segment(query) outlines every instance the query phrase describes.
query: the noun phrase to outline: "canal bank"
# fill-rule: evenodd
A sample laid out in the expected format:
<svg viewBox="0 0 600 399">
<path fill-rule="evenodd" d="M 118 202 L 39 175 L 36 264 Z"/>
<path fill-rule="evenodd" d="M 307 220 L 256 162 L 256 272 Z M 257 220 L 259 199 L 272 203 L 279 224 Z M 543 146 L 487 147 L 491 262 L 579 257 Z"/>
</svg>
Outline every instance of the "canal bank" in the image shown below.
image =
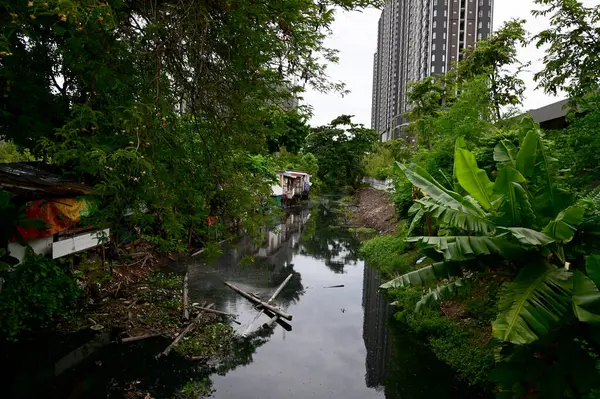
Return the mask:
<svg viewBox="0 0 600 399">
<path fill-rule="evenodd" d="M 339 203 L 335 198 L 325 197 L 309 209 L 298 207 L 284 217 L 281 224 L 265 231 L 265 240 L 258 245 L 250 239 L 242 239 L 235 245 L 224 244 L 222 257 L 214 262 L 192 259 L 174 264 L 173 269 L 189 271 L 190 303 L 212 302 L 216 309 L 238 314 L 242 326 L 232 325 L 237 334 L 243 333 L 257 314 L 251 303 L 226 288 L 222 282 L 229 281 L 261 297 L 268 297 L 290 273 L 294 276 L 277 299 L 277 304 L 293 315 L 292 330 L 287 332 L 278 326 L 252 334 L 247 338 L 236 338 L 225 344 L 226 354 L 217 362 L 193 362 L 175 354 L 158 359 L 154 357 L 171 341 L 160 337 L 132 343 L 126 347 L 107 342 L 76 365 L 64 371 L 61 378 L 49 378 L 43 391 L 47 397 L 146 397 L 150 398 L 195 397 L 211 392 L 215 398 L 385 398 L 476 397 L 477 393 L 458 382 L 449 368 L 434 358 L 428 350 L 389 325 L 391 313 L 387 302 L 378 291 L 380 275 L 358 258 L 359 242 L 355 235 L 339 227 Z M 52 365 L 51 358 L 60 359 L 65 354 L 58 354 L 60 345 L 55 342 L 52 351 L 41 349 L 40 354 Z"/>
</svg>

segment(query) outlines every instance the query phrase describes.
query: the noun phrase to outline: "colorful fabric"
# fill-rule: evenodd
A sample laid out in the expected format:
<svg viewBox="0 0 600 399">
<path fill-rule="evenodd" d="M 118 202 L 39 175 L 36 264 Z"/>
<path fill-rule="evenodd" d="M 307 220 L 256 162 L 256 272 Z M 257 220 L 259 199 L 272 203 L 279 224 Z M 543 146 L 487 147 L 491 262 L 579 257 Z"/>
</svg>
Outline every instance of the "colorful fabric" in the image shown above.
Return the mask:
<svg viewBox="0 0 600 399">
<path fill-rule="evenodd" d="M 39 230 L 35 228 L 16 227 L 24 240 L 47 237 L 68 229 L 80 222 L 81 218 L 90 214 L 96 206 L 85 198 L 60 198 L 58 199 L 46 199 L 27 202 L 25 213 L 28 219 L 43 219 L 50 227 L 45 230 Z"/>
</svg>

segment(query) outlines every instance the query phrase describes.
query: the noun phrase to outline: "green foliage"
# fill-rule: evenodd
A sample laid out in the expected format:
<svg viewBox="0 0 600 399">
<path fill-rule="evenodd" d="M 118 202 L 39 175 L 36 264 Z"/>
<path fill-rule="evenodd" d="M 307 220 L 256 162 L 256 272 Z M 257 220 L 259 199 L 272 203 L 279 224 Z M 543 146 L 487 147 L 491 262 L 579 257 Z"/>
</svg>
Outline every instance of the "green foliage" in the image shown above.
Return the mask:
<svg viewBox="0 0 600 399">
<path fill-rule="evenodd" d="M 360 254 L 368 264 L 372 265 L 387 274 L 401 273 L 408 270 L 410 263 L 414 261 L 414 254 L 410 253 L 405 253 L 407 246 L 402 236 L 396 235 L 381 235 L 372 238 L 364 242 L 360 249 Z"/>
<path fill-rule="evenodd" d="M 393 166 L 396 161 L 401 162 L 407 160 L 411 155 L 411 150 L 404 140 L 399 139 L 376 143 L 374 150 L 364 158 L 365 168 L 365 174 L 380 180 L 384 180 L 393 176 Z"/>
<path fill-rule="evenodd" d="M 32 151 L 32 156 L 61 168 L 75 179 L 92 185 L 102 211 L 87 222 L 100 227 L 110 226 L 118 236 L 131 235 L 128 226 L 138 226 L 142 234 L 161 251 L 185 251 L 190 239 L 200 246 L 216 239 L 206 218 L 219 215 L 223 230 L 230 226 L 251 229 L 267 211 L 275 165 L 268 157 L 267 142 L 274 148 L 288 147 L 289 151 L 298 152 L 308 131 L 304 115 L 284 110 L 287 102 L 307 87 L 323 91 L 344 91 L 343 84 L 330 80 L 325 73 L 325 62 L 336 62 L 336 51 L 323 45 L 337 6 L 349 10 L 383 3 L 378 0 L 362 0 L 239 2 L 164 1 L 152 4 L 116 0 L 83 2 L 48 0 L 20 1 L 0 0 L 0 96 L 4 101 L 0 116 L 0 136 Z M 317 164 L 306 152 L 301 161 L 305 167 L 317 173 Z"/>
<path fill-rule="evenodd" d="M 473 385 L 487 385 L 487 376 L 494 364 L 493 354 L 485 348 L 485 341 L 481 341 L 468 325 L 459 323 L 444 316 L 438 309 L 424 308 L 422 312 L 416 314 L 415 307 L 422 296 L 421 291 L 411 287 L 391 290 L 387 293 L 394 302 L 397 312 L 394 316 L 403 322 L 414 335 L 427 342 L 437 357 L 452 367 L 457 373 L 460 378 Z"/>
<path fill-rule="evenodd" d="M 535 3 L 542 7 L 532 13 L 536 16 L 542 16 L 549 17 L 551 22 L 549 28 L 538 33 L 534 38 L 538 48 L 545 47 L 544 68 L 535 74 L 535 79 L 546 92 L 555 94 L 559 91 L 566 92 L 573 106 L 588 95 L 597 92 L 600 79 L 600 61 L 596 56 L 600 51 L 600 32 L 597 27 L 597 23 L 600 18 L 600 5 L 594 5 L 587 7 L 580 2 L 572 0 L 536 0 Z"/>
<path fill-rule="evenodd" d="M 57 319 L 71 317 L 77 308 L 78 301 L 82 293 L 74 278 L 65 271 L 65 267 L 52 260 L 29 252 L 25 262 L 9 271 L 2 272 L 2 276 L 5 280 L 0 293 L 0 312 L 1 316 L 0 327 L 1 340 L 14 340 L 21 334 L 40 328 Z"/>
<path fill-rule="evenodd" d="M 30 150 L 26 149 L 20 150 L 15 144 L 11 142 L 0 142 L 0 163 L 7 163 L 20 162 L 33 161 L 36 159 L 31 155 Z"/>
<path fill-rule="evenodd" d="M 496 361 L 502 370 L 504 361 L 511 364 L 518 358 L 513 354 L 530 351 L 529 346 L 543 347 L 558 334 L 574 334 L 584 341 L 596 340 L 595 335 L 588 336 L 570 321 L 577 317 L 580 322 L 593 324 L 599 319 L 595 312 L 600 311 L 600 292 L 594 283 L 582 272 L 572 272 L 570 268 L 579 269 L 583 266 L 571 249 L 571 243 L 584 219 L 586 208 L 575 204 L 561 209 L 566 204 L 565 197 L 557 187 L 553 173 L 555 160 L 551 157 L 539 131 L 535 127 L 522 136 L 520 149 L 499 141 L 494 151 L 499 170 L 494 183 L 478 165 L 473 154 L 464 148 L 464 141 L 457 139 L 454 168 L 458 183 L 454 191 L 446 189 L 422 168 L 415 165 L 408 167 L 400 165 L 407 178 L 427 196 L 415 203 L 421 208 L 414 218 L 420 221 L 426 214 L 438 230 L 435 236 L 410 237 L 405 241 L 421 243 L 432 258 L 444 260 L 404 274 L 382 285 L 382 288 L 423 287 L 428 288 L 414 306 L 422 313 L 431 303 L 453 297 L 464 285 L 465 280 L 454 278 L 465 276 L 470 280 L 474 276 L 499 273 L 509 277 L 498 297 L 498 312 L 493 323 L 493 336 L 497 342 Z M 557 380 L 564 381 L 563 392 L 569 391 L 568 386 L 575 384 L 582 397 L 596 385 L 576 380 L 570 371 L 558 375 Z M 595 257 L 589 257 L 586 274 L 595 277 Z M 506 393 L 511 389 L 516 396 L 519 388 L 508 386 L 505 379 L 501 384 Z M 539 380 L 528 382 L 538 389 L 546 382 L 541 375 Z M 458 212 L 462 218 L 439 217 Z M 438 281 L 442 281 L 443 285 L 431 288 Z M 585 373 L 598 373 L 594 367 Z M 513 381 L 520 381 L 520 377 L 515 375 Z M 593 204 L 595 200 L 589 199 L 587 204 Z"/>
<path fill-rule="evenodd" d="M 348 185 L 354 187 L 359 185 L 364 174 L 364 166 L 363 161 L 367 153 L 371 152 L 379 136 L 376 132 L 361 125 L 352 123 L 351 116 L 343 115 L 334 120 L 328 125 L 314 128 L 307 138 L 306 151 L 312 153 L 316 157 L 319 166 L 318 177 L 327 185 L 333 187 L 342 187 Z"/>
</svg>

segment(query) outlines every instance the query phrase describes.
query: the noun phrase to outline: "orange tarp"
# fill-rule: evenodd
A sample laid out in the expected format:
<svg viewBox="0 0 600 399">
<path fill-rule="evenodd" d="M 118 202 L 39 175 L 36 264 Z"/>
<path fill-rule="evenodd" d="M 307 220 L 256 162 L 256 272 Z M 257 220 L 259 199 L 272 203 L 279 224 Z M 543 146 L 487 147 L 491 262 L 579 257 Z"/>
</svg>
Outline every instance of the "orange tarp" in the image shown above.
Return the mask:
<svg viewBox="0 0 600 399">
<path fill-rule="evenodd" d="M 39 230 L 35 228 L 31 228 L 17 227 L 17 228 L 23 239 L 28 240 L 35 238 L 49 237 L 61 231 L 67 230 L 79 222 L 82 216 L 86 216 L 90 213 L 92 206 L 90 202 L 82 198 L 61 198 L 57 199 L 46 199 L 27 202 L 25 213 L 29 219 L 42 219 L 51 227 L 45 230 Z"/>
</svg>

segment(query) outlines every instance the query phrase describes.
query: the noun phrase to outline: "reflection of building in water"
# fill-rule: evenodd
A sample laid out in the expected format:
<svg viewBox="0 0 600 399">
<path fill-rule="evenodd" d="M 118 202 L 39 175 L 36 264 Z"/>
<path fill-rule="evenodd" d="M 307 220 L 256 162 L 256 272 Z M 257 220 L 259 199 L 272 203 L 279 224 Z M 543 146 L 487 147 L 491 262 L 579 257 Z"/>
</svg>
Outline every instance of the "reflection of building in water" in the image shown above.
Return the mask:
<svg viewBox="0 0 600 399">
<path fill-rule="evenodd" d="M 386 324 L 389 316 L 390 306 L 388 302 L 378 290 L 381 283 L 379 273 L 375 270 L 365 264 L 364 269 L 362 306 L 364 310 L 363 329 L 363 338 L 367 352 L 366 361 L 366 385 L 371 388 L 382 389 L 388 366 L 391 360 L 392 347 L 393 343 L 388 333 Z"/>
<path fill-rule="evenodd" d="M 299 242 L 303 228 L 310 216 L 309 210 L 305 208 L 297 212 L 287 214 L 283 223 L 270 229 L 266 233 L 266 245 L 259 247 L 257 255 L 263 257 L 271 256 L 273 254 L 281 247 L 283 243 L 289 241 L 289 246 L 293 248 Z"/>
</svg>

